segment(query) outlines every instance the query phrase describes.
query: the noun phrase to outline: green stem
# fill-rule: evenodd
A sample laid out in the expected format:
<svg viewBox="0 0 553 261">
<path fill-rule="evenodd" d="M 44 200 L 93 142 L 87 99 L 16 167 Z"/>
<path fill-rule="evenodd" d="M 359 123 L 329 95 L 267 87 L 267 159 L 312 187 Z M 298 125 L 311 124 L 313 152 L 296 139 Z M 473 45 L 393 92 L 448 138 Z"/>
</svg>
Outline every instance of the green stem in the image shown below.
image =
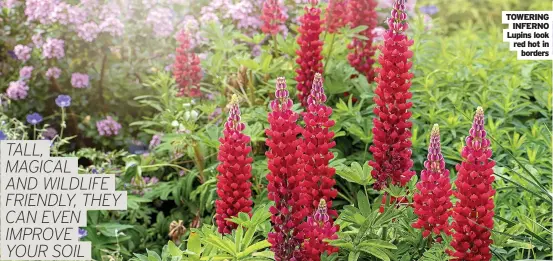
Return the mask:
<svg viewBox="0 0 553 261">
<path fill-rule="evenodd" d="M 62 106 L 62 116 L 60 128 L 60 132 L 59 139 L 61 140 L 63 137 L 63 132 L 66 125 L 65 120 L 65 110 Z"/>
<path fill-rule="evenodd" d="M 167 166 L 168 167 L 172 167 L 183 170 L 184 171 L 190 172 L 190 170 L 178 165 L 165 163 L 163 164 L 157 164 L 151 165 L 141 166 L 142 169 L 150 168 L 154 168 Z"/>
<path fill-rule="evenodd" d="M 273 38 L 273 42 L 274 54 L 275 58 L 278 57 L 278 49 L 277 38 L 276 34 L 271 38 Z"/>
<path fill-rule="evenodd" d="M 327 56 L 326 61 L 324 64 L 323 71 L 323 76 L 324 74 L 327 66 L 330 60 L 332 54 L 334 42 L 335 42 L 335 38 L 336 34 L 332 34 L 331 42 L 330 44 L 330 48 Z M 326 36 L 326 31 L 325 33 L 325 38 Z"/>
</svg>

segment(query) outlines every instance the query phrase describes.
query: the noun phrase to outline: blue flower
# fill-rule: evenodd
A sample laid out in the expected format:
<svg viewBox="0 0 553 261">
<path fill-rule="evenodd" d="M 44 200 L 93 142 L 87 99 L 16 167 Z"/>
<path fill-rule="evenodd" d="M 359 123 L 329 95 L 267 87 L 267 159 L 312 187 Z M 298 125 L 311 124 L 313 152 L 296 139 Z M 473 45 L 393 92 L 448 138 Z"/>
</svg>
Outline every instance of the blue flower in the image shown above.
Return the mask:
<svg viewBox="0 0 553 261">
<path fill-rule="evenodd" d="M 36 113 L 28 114 L 26 118 L 28 123 L 32 125 L 36 125 L 41 122 L 42 122 L 43 118 L 40 114 Z"/>
<path fill-rule="evenodd" d="M 71 97 L 68 95 L 59 95 L 55 100 L 56 103 L 58 107 L 62 108 L 69 107 L 71 103 Z"/>
<path fill-rule="evenodd" d="M 423 14 L 431 15 L 429 16 L 436 14 L 439 10 L 437 6 L 433 5 L 426 5 L 419 8 L 420 12 L 425 13 Z"/>
<path fill-rule="evenodd" d="M 84 228 L 79 228 L 78 231 L 78 235 L 79 239 L 81 239 L 87 236 L 88 233 L 87 230 L 83 229 Z"/>
<path fill-rule="evenodd" d="M 0 131 L 0 140 L 6 140 L 7 139 L 7 135 L 2 131 Z"/>
</svg>

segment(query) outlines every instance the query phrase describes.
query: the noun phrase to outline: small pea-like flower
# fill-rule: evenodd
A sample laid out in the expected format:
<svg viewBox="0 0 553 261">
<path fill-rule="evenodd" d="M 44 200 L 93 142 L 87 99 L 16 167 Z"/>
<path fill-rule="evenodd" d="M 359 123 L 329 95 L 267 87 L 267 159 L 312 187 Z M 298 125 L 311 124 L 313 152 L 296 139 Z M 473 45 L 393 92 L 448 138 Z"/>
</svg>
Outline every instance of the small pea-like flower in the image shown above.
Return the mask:
<svg viewBox="0 0 553 261">
<path fill-rule="evenodd" d="M 20 77 L 18 78 L 21 80 L 26 80 L 30 79 L 32 74 L 33 68 L 33 66 L 24 66 L 19 72 Z"/>
<path fill-rule="evenodd" d="M 61 70 L 59 68 L 55 67 L 52 67 L 48 69 L 45 75 L 49 78 L 51 78 L 58 79 L 61 74 Z"/>
<path fill-rule="evenodd" d="M 68 95 L 59 95 L 55 100 L 56 103 L 58 107 L 63 108 L 69 107 L 71 103 L 71 97 Z"/>
<path fill-rule="evenodd" d="M 43 117 L 41 115 L 35 112 L 35 113 L 28 114 L 26 118 L 27 122 L 32 125 L 36 125 L 43 121 Z"/>
<path fill-rule="evenodd" d="M 7 139 L 7 135 L 2 131 L 0 131 L 0 140 L 6 140 Z"/>
<path fill-rule="evenodd" d="M 31 56 L 32 48 L 28 46 L 24 45 L 16 45 L 14 49 L 14 53 L 18 60 L 25 62 L 25 61 L 29 60 Z"/>
<path fill-rule="evenodd" d="M 101 120 L 96 123 L 96 125 L 98 132 L 100 136 L 114 136 L 118 135 L 120 130 L 123 127 L 116 121 L 111 116 L 107 116 L 106 119 Z"/>
<path fill-rule="evenodd" d="M 87 236 L 88 234 L 87 230 L 82 228 L 79 228 L 78 231 L 78 238 L 81 239 Z"/>
<path fill-rule="evenodd" d="M 89 77 L 87 74 L 77 73 L 73 73 L 71 79 L 71 83 L 74 88 L 85 88 L 89 87 Z"/>
</svg>

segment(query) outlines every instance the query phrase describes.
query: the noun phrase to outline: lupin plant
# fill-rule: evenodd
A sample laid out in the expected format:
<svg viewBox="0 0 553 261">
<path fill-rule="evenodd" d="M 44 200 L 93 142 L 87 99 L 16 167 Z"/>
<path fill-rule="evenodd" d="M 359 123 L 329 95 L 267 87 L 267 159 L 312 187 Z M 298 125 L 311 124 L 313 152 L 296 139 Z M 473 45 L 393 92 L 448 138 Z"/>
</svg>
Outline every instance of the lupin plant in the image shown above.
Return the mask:
<svg viewBox="0 0 553 261">
<path fill-rule="evenodd" d="M 329 166 L 329 162 L 334 156 L 330 149 L 334 147 L 336 143 L 333 141 L 334 133 L 330 130 L 335 124 L 334 120 L 329 119 L 333 109 L 325 104 L 326 98 L 323 87 L 323 80 L 321 74 L 317 73 L 314 78 L 312 87 L 308 101 L 307 112 L 302 113 L 305 125 L 302 131 L 303 141 L 302 146 L 303 155 L 302 160 L 306 178 L 302 183 L 305 195 L 309 201 L 306 207 L 309 216 L 316 209 L 321 199 L 328 203 L 328 208 L 332 207 L 332 201 L 337 195 L 337 190 L 333 188 L 336 182 L 334 181 L 335 169 Z M 331 214 L 334 216 L 336 214 L 334 210 Z"/>
<path fill-rule="evenodd" d="M 321 18 L 321 9 L 316 5 L 318 4 L 317 0 L 310 0 L 310 5 L 305 7 L 305 14 L 299 18 L 300 26 L 298 29 L 299 35 L 297 42 L 300 48 L 296 52 L 298 56 L 295 62 L 300 66 L 296 71 L 296 76 L 298 95 L 298 97 L 303 107 L 307 107 L 308 103 L 307 101 L 312 85 L 313 80 L 316 73 L 322 73 L 323 67 L 322 58 L 323 60 L 322 53 L 323 43 L 320 39 L 320 35 L 323 29 Z"/>
<path fill-rule="evenodd" d="M 373 45 L 374 34 L 373 31 L 378 22 L 377 13 L 375 9 L 377 5 L 377 1 L 373 0 L 349 0 L 348 5 L 348 13 L 347 15 L 351 28 L 355 28 L 359 26 L 367 26 L 367 28 L 359 33 L 361 35 L 368 39 L 361 39 L 354 37 L 348 47 L 351 51 L 347 58 L 351 66 L 355 68 L 357 71 L 365 76 L 370 83 L 374 80 L 374 70 L 373 65 L 375 61 L 374 57 L 376 49 Z"/>
<path fill-rule="evenodd" d="M 408 28 L 407 17 L 405 6 L 405 0 L 395 0 L 391 16 L 388 20 L 389 29 L 384 34 L 384 45 L 380 47 L 381 53 L 379 60 L 382 67 L 377 69 L 378 75 L 375 79 L 377 83 L 374 100 L 376 104 L 374 111 L 373 127 L 372 131 L 374 135 L 373 142 L 370 148 L 374 159 L 368 163 L 373 167 L 372 174 L 375 179 L 374 188 L 379 190 L 390 184 L 404 186 L 415 173 L 411 168 L 413 164 L 411 157 L 411 131 L 412 123 L 410 122 L 412 102 L 407 101 L 413 96 L 409 91 L 413 74 L 408 71 L 413 64 L 409 60 L 413 54 L 409 49 L 414 41 L 408 39 L 405 32 Z"/>
<path fill-rule="evenodd" d="M 482 107 L 478 107 L 475 114 L 473 124 L 461 153 L 463 162 L 456 166 L 457 173 L 457 180 L 455 181 L 456 189 L 453 194 L 458 199 L 453 209 L 452 215 L 454 220 L 451 226 L 454 231 L 451 246 L 456 250 L 449 253 L 455 258 L 459 260 L 474 261 L 478 260 L 483 261 L 491 259 L 490 246 L 492 242 L 491 238 L 491 231 L 494 225 L 493 219 L 494 215 L 494 203 L 493 198 L 495 194 L 492 184 L 494 180 L 493 169 L 495 162 L 491 159 L 492 153 L 489 140 L 484 129 L 484 113 Z"/>
<path fill-rule="evenodd" d="M 219 149 L 218 158 L 220 163 L 217 167 L 219 174 L 217 177 L 217 192 L 219 199 L 215 201 L 216 209 L 216 213 L 215 217 L 218 231 L 223 234 L 228 234 L 236 227 L 236 223 L 226 220 L 232 217 L 236 217 L 240 212 L 251 214 L 252 207 L 251 192 L 251 164 L 253 160 L 249 155 L 252 149 L 249 145 L 250 141 L 250 137 L 244 134 L 245 124 L 241 122 L 241 118 L 237 95 L 233 95 L 230 105 L 229 115 L 224 127 L 223 136 L 220 140 L 221 145 Z"/>
<path fill-rule="evenodd" d="M 424 170 L 421 171 L 421 179 L 416 185 L 418 192 L 414 194 L 413 200 L 414 212 L 418 216 L 418 220 L 412 226 L 423 230 L 423 236 L 427 237 L 432 233 L 439 236 L 442 231 L 449 236 L 450 232 L 448 220 L 451 214 L 452 203 L 450 198 L 452 194 L 449 174 L 449 170 L 445 167 L 445 163 L 443 155 L 441 151 L 440 134 L 438 123 L 432 128 L 428 150 L 427 160 L 424 163 Z"/>
<path fill-rule="evenodd" d="M 304 216 L 301 210 L 307 201 L 301 198 L 302 191 L 301 184 L 303 180 L 301 162 L 302 153 L 300 144 L 301 140 L 297 138 L 301 131 L 301 127 L 296 124 L 300 116 L 291 110 L 293 103 L 289 96 L 285 78 L 279 76 L 276 83 L 275 99 L 270 104 L 271 111 L 268 115 L 269 127 L 266 131 L 266 145 L 270 148 L 267 152 L 269 174 L 267 175 L 268 185 L 268 198 L 275 203 L 270 209 L 271 219 L 274 231 L 269 233 L 268 240 L 275 255 L 275 260 L 280 261 L 292 260 L 295 251 L 301 240 L 296 238 L 297 228 L 303 220 Z"/>
<path fill-rule="evenodd" d="M 261 30 L 266 34 L 275 36 L 279 31 L 286 20 L 286 18 L 283 13 L 280 5 L 279 0 L 265 0 L 263 4 L 262 14 L 261 19 L 263 23 Z"/>
<path fill-rule="evenodd" d="M 176 52 L 175 61 L 173 65 L 173 74 L 178 85 L 177 97 L 185 96 L 194 97 L 202 96 L 199 88 L 199 84 L 201 80 L 201 70 L 199 57 L 194 53 L 192 51 L 190 34 L 184 30 L 181 30 L 177 36 L 177 39 L 180 45 L 177 47 Z"/>
<path fill-rule="evenodd" d="M 326 31 L 329 33 L 337 33 L 339 29 L 345 26 L 348 22 L 348 9 L 347 4 L 348 4 L 347 0 L 329 0 L 328 5 L 326 9 L 325 16 Z"/>
<path fill-rule="evenodd" d="M 334 225 L 327 211 L 328 209 L 327 202 L 323 199 L 321 199 L 313 215 L 309 216 L 306 221 L 302 226 L 305 232 L 303 245 L 301 245 L 299 258 L 296 258 L 297 261 L 321 261 L 321 253 L 326 253 L 329 255 L 333 253 L 338 252 L 338 248 L 331 246 L 323 240 L 333 240 L 338 239 L 337 232 L 339 228 L 337 225 Z"/>
</svg>

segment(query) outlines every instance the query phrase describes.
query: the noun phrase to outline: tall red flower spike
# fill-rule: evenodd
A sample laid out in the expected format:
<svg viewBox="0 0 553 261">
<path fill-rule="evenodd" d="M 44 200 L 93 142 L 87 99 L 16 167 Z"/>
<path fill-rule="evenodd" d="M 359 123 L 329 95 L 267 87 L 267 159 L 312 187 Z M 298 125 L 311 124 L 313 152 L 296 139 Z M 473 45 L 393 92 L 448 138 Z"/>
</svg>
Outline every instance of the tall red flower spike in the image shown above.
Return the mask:
<svg viewBox="0 0 553 261">
<path fill-rule="evenodd" d="M 282 12 L 282 8 L 279 3 L 279 0 L 266 0 L 263 4 L 262 14 L 261 19 L 263 22 L 262 28 L 263 33 L 273 35 L 275 35 L 279 32 L 281 24 L 282 26 L 286 20 L 286 18 Z"/>
<path fill-rule="evenodd" d="M 495 162 L 491 159 L 492 153 L 490 146 L 490 140 L 486 138 L 486 132 L 484 129 L 484 113 L 482 107 L 478 107 L 476 112 L 470 134 L 465 140 L 466 144 L 462 151 L 461 155 L 463 159 L 462 163 L 457 165 L 456 169 L 458 173 L 457 179 L 455 182 L 457 190 L 453 194 L 458 200 L 454 206 L 452 215 L 454 220 L 451 226 L 454 230 L 451 246 L 456 250 L 449 254 L 459 260 L 472 261 L 486 261 L 491 259 L 491 255 L 489 246 L 492 242 L 491 237 L 491 229 L 493 229 L 494 203 L 493 198 L 495 194 L 492 184 L 494 180 L 493 169 Z"/>
<path fill-rule="evenodd" d="M 268 199 L 276 203 L 270 208 L 272 225 L 274 231 L 269 233 L 268 240 L 272 245 L 271 249 L 275 254 L 275 261 L 290 261 L 301 241 L 296 238 L 296 229 L 305 217 L 301 209 L 309 202 L 301 197 L 302 191 L 301 183 L 304 178 L 299 170 L 302 169 L 301 162 L 302 152 L 300 144 L 301 140 L 297 138 L 301 131 L 301 127 L 297 125 L 299 115 L 291 110 L 293 103 L 286 88 L 286 80 L 282 77 L 278 77 L 276 85 L 275 99 L 270 103 L 271 111 L 268 115 L 269 129 L 266 129 L 267 138 L 265 143 L 270 149 L 265 153 L 268 160 L 268 168 L 270 172 L 267 176 L 268 184 Z"/>
<path fill-rule="evenodd" d="M 392 17 L 388 19 L 389 28 L 384 34 L 384 45 L 380 47 L 382 53 L 378 59 L 382 67 L 377 69 L 378 75 L 375 79 L 378 85 L 375 91 L 376 96 L 374 98 L 376 105 L 374 112 L 376 116 L 373 120 L 373 143 L 370 148 L 374 159 L 368 163 L 373 167 L 372 174 L 375 179 L 374 188 L 379 190 L 391 183 L 395 185 L 404 186 L 415 173 L 411 168 L 413 164 L 411 157 L 411 134 L 410 129 L 412 124 L 409 120 L 411 116 L 410 110 L 412 103 L 407 101 L 413 96 L 409 91 L 413 74 L 409 72 L 412 64 L 409 60 L 413 54 L 408 48 L 414 43 L 408 39 L 404 31 L 409 27 L 406 21 L 405 0 L 396 0 L 393 5 Z"/>
<path fill-rule="evenodd" d="M 374 35 L 373 30 L 377 25 L 378 21 L 377 13 L 375 9 L 377 5 L 377 1 L 373 0 L 349 0 L 348 15 L 351 28 L 355 28 L 359 26 L 367 26 L 367 28 L 358 34 L 368 38 L 366 39 L 353 38 L 348 47 L 352 52 L 348 56 L 348 60 L 351 66 L 355 68 L 359 73 L 364 75 L 370 83 L 374 80 L 374 72 L 373 65 L 375 61 L 373 57 L 375 54 L 376 48 L 373 44 Z"/>
<path fill-rule="evenodd" d="M 176 50 L 176 57 L 173 66 L 173 74 L 179 86 L 177 97 L 187 96 L 190 97 L 198 97 L 202 95 L 199 88 L 199 84 L 201 80 L 201 70 L 199 57 L 191 51 L 190 36 L 185 30 L 178 33 L 177 39 L 180 45 Z"/>
<path fill-rule="evenodd" d="M 320 200 L 323 199 L 328 203 L 328 208 L 332 207 L 332 201 L 337 195 L 337 190 L 333 188 L 336 182 L 334 179 L 335 169 L 329 166 L 329 162 L 334 156 L 330 149 L 334 147 L 336 143 L 333 141 L 334 133 L 330 130 L 335 124 L 334 120 L 329 119 L 332 112 L 332 108 L 325 105 L 326 97 L 323 87 L 323 80 L 321 74 L 317 73 L 314 78 L 312 87 L 308 102 L 307 112 L 303 112 L 303 118 L 305 123 L 305 127 L 302 132 L 303 139 L 302 148 L 303 152 L 302 163 L 304 164 L 305 176 L 306 178 L 302 184 L 307 198 L 311 202 L 306 206 L 307 210 L 306 217 L 315 211 L 319 205 Z"/>
<path fill-rule="evenodd" d="M 300 66 L 296 71 L 297 75 L 295 79 L 297 82 L 298 97 L 303 107 L 307 107 L 308 103 L 307 100 L 312 86 L 312 82 L 316 73 L 322 73 L 323 67 L 322 58 L 323 60 L 322 53 L 323 43 L 320 39 L 320 35 L 322 31 L 322 22 L 320 17 L 321 9 L 316 6 L 318 2 L 315 0 L 311 0 L 311 6 L 305 6 L 305 14 L 299 18 L 300 26 L 298 29 L 299 35 L 297 42 L 300 47 L 296 52 L 298 56 L 296 63 Z"/>
<path fill-rule="evenodd" d="M 228 234 L 236 227 L 236 224 L 225 219 L 237 216 L 241 212 L 251 214 L 252 207 L 251 192 L 251 164 L 253 160 L 249 155 L 251 148 L 248 144 L 250 143 L 250 137 L 243 134 L 245 126 L 240 120 L 240 111 L 236 96 L 233 96 L 228 118 L 224 128 L 223 136 L 220 140 L 220 146 L 218 156 L 220 163 L 217 167 L 219 174 L 217 177 L 217 193 L 220 199 L 216 200 L 216 214 L 215 218 L 219 233 Z"/>
<path fill-rule="evenodd" d="M 313 215 L 308 217 L 306 222 L 302 225 L 305 231 L 305 240 L 301 248 L 301 258 L 295 260 L 308 261 L 320 261 L 321 254 L 326 252 L 329 255 L 333 253 L 338 252 L 338 248 L 332 246 L 323 241 L 326 239 L 331 240 L 338 239 L 336 232 L 338 231 L 339 227 L 333 224 L 332 220 L 327 212 L 327 204 L 324 199 L 321 199 L 317 209 Z"/>
<path fill-rule="evenodd" d="M 345 26 L 348 22 L 348 15 L 347 0 L 329 0 L 325 15 L 326 29 L 328 33 L 336 33 L 341 28 Z"/>
<path fill-rule="evenodd" d="M 426 237 L 433 233 L 440 236 L 440 231 L 450 235 L 449 223 L 448 220 L 452 206 L 450 198 L 452 194 L 449 176 L 449 171 L 445 166 L 445 162 L 441 151 L 439 127 L 436 123 L 431 132 L 430 143 L 428 149 L 427 159 L 424 163 L 425 168 L 421 173 L 421 179 L 416 186 L 418 191 L 414 196 L 414 212 L 418 215 L 418 219 L 412 226 L 415 228 L 423 229 L 423 236 Z"/>
</svg>

